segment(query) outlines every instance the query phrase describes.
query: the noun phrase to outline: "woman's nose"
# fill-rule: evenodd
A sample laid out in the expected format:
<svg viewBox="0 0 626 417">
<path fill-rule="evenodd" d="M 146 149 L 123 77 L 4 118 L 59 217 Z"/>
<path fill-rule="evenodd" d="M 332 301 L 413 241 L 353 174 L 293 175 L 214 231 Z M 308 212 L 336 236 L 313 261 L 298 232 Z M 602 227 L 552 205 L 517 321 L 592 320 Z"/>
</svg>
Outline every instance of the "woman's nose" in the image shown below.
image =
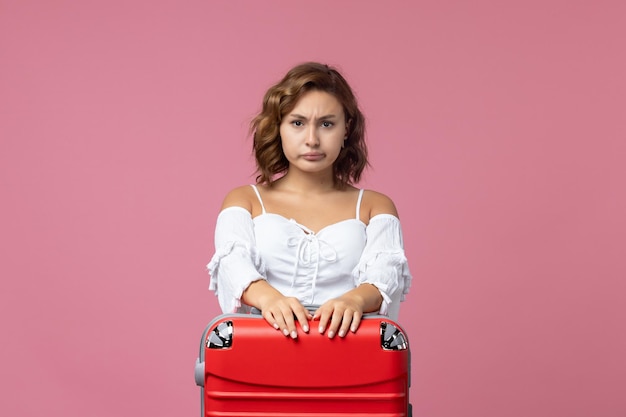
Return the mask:
<svg viewBox="0 0 626 417">
<path fill-rule="evenodd" d="M 310 126 L 308 130 L 307 131 L 306 144 L 309 146 L 314 147 L 319 145 L 319 141 L 318 132 L 315 126 Z"/>
</svg>

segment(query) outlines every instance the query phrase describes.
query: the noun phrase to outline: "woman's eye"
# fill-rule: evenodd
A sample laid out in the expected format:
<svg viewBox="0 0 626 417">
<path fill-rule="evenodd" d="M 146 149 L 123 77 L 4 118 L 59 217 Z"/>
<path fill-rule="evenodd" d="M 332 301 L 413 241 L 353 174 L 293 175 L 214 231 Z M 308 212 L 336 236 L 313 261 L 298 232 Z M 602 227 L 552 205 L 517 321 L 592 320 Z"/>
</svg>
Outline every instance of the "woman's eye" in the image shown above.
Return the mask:
<svg viewBox="0 0 626 417">
<path fill-rule="evenodd" d="M 294 120 L 296 121 L 292 121 L 292 125 L 295 125 L 293 126 L 299 127 L 303 126 L 303 122 L 298 120 Z"/>
<path fill-rule="evenodd" d="M 333 123 L 332 122 L 324 121 L 323 123 L 322 121 L 322 126 L 328 128 L 328 127 L 332 127 L 333 125 Z"/>
</svg>

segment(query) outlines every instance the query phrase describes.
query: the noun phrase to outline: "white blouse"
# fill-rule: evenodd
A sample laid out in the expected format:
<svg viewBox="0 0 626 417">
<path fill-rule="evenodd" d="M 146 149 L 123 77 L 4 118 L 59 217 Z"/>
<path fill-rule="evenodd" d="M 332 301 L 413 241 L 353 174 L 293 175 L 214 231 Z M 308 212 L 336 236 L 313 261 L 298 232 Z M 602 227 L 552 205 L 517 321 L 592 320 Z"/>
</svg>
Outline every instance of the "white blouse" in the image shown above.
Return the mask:
<svg viewBox="0 0 626 417">
<path fill-rule="evenodd" d="M 397 217 L 387 214 L 375 215 L 366 226 L 358 217 L 363 190 L 360 191 L 355 218 L 344 220 L 327 226 L 316 233 L 292 219 L 288 219 L 280 215 L 266 212 L 258 190 L 253 186 L 263 209 L 263 213 L 253 219 L 248 211 L 241 207 L 228 207 L 218 215 L 215 233 L 215 253 L 207 267 L 211 277 L 209 288 L 215 292 L 223 312 L 248 312 L 249 307 L 241 303 L 241 295 L 251 282 L 264 279 L 285 296 L 296 297 L 306 306 L 316 306 L 341 295 L 363 283 L 375 284 L 384 299 L 379 312 L 397 320 L 400 302 L 408 292 L 411 282 L 411 277 L 404 251 L 400 223 Z"/>
</svg>

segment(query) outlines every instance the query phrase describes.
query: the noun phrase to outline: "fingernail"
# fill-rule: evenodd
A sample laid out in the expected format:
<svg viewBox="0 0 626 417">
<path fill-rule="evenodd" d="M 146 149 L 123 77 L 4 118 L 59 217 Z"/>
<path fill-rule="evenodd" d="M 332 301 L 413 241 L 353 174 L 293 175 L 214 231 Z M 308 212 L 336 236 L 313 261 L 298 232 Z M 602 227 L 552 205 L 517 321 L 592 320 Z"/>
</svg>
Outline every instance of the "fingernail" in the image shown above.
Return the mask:
<svg viewBox="0 0 626 417">
<path fill-rule="evenodd" d="M 340 337 L 344 337 L 345 335 L 345 334 L 344 330 L 340 330 L 338 334 Z"/>
<path fill-rule="evenodd" d="M 287 336 L 289 335 L 289 331 L 286 329 L 284 329 L 283 332 L 284 335 Z"/>
<path fill-rule="evenodd" d="M 308 325 L 304 325 L 303 328 L 304 331 L 308 333 L 309 331 L 309 327 Z"/>
<path fill-rule="evenodd" d="M 279 327 L 277 323 L 274 323 L 273 326 L 275 329 L 279 329 Z"/>
<path fill-rule="evenodd" d="M 329 338 L 333 338 L 334 337 L 334 333 L 333 331 L 329 331 L 328 336 Z"/>
<path fill-rule="evenodd" d="M 297 333 L 295 330 L 291 332 L 291 338 L 296 339 L 297 337 Z"/>
<path fill-rule="evenodd" d="M 356 326 L 352 326 L 351 329 L 352 332 L 356 332 L 357 328 Z"/>
<path fill-rule="evenodd" d="M 318 331 L 319 329 L 319 333 L 323 333 L 325 329 L 324 330 L 324 326 L 319 326 Z"/>
</svg>

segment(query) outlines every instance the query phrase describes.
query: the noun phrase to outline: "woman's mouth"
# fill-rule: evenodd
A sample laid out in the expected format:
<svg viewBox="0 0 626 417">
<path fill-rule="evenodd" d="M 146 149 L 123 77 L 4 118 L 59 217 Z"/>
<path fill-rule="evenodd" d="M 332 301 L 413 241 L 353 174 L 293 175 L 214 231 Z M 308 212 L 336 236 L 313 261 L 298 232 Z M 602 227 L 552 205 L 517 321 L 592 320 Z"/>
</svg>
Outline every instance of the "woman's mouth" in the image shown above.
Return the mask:
<svg viewBox="0 0 626 417">
<path fill-rule="evenodd" d="M 302 155 L 302 158 L 308 161 L 316 161 L 321 160 L 324 156 L 325 155 L 321 153 L 309 152 L 311 153 L 306 153 Z"/>
</svg>

